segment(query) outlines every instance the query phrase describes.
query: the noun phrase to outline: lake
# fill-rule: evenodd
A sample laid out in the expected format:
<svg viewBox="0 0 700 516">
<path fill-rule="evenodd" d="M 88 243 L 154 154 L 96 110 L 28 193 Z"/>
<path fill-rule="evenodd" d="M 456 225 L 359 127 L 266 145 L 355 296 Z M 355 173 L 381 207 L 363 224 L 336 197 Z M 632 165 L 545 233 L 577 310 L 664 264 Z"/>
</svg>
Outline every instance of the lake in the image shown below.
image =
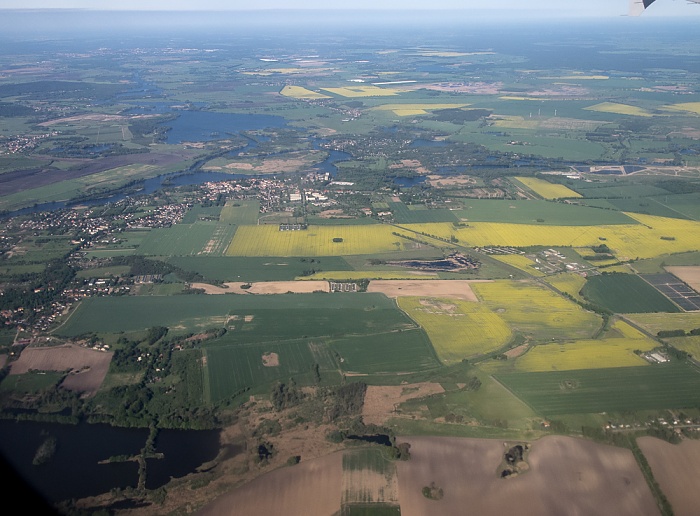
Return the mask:
<svg viewBox="0 0 700 516">
<path fill-rule="evenodd" d="M 94 425 L 83 423 L 76 425 L 53 424 L 24 421 L 20 422 L 1 420 L 0 425 L 0 452 L 18 474 L 51 503 L 72 498 L 80 498 L 108 492 L 114 488 L 136 487 L 138 480 L 138 466 L 137 462 L 98 463 L 113 456 L 137 454 L 144 446 L 149 434 L 148 429 L 119 428 L 101 424 Z M 167 483 L 171 477 L 180 477 L 192 472 L 203 463 L 213 460 L 217 455 L 220 447 L 218 430 L 195 431 L 173 430 L 161 430 L 156 440 L 156 451 L 164 454 L 164 458 L 148 460 L 147 488 L 155 489 Z M 49 436 L 56 439 L 56 451 L 50 461 L 38 466 L 32 464 L 37 449 Z"/>
</svg>

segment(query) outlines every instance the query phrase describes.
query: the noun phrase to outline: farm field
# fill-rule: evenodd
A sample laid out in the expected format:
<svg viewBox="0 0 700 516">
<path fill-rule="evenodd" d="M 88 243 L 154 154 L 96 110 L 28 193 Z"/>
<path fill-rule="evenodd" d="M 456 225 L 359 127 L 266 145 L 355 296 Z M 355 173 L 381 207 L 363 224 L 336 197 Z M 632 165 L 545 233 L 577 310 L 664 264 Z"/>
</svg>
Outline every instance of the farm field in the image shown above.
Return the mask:
<svg viewBox="0 0 700 516">
<path fill-rule="evenodd" d="M 365 97 L 371 97 L 394 96 L 400 94 L 399 90 L 388 88 L 382 88 L 375 86 L 367 85 L 369 86 L 352 86 L 346 87 L 320 88 L 323 90 L 339 96 L 348 98 Z"/>
<path fill-rule="evenodd" d="M 30 370 L 39 371 L 71 371 L 62 383 L 62 387 L 72 391 L 79 392 L 92 396 L 100 387 L 106 376 L 113 353 L 94 350 L 72 345 L 64 345 L 66 346 L 41 348 L 29 347 L 23 350 L 18 360 L 12 364 L 9 374 L 14 375 L 27 374 Z"/>
<path fill-rule="evenodd" d="M 663 255 L 692 251 L 700 249 L 700 226 L 698 222 L 629 213 L 627 215 L 641 223 L 633 225 L 586 226 L 551 226 L 524 224 L 477 222 L 469 223 L 469 227 L 456 229 L 452 224 L 407 224 L 402 227 L 419 233 L 423 232 L 449 239 L 451 235 L 455 235 L 461 244 L 475 247 L 496 246 L 528 247 L 535 246 L 561 246 L 584 247 L 598 246 L 602 242 L 606 243 L 620 260 L 651 258 Z"/>
<path fill-rule="evenodd" d="M 209 222 L 196 222 L 192 224 L 176 224 L 168 228 L 154 228 L 137 249 L 137 253 L 142 255 L 163 256 L 175 256 L 190 255 L 213 254 L 219 247 L 219 254 L 222 242 L 224 246 L 232 239 L 237 226 L 219 225 Z"/>
<path fill-rule="evenodd" d="M 230 282 L 225 283 L 220 286 L 203 283 L 191 283 L 190 287 L 194 289 L 199 289 L 203 290 L 205 294 L 219 295 L 228 294 L 237 294 L 241 295 L 250 294 L 274 294 L 297 293 L 331 292 L 327 281 L 269 281 L 267 282 L 254 282 L 250 283 Z"/>
<path fill-rule="evenodd" d="M 622 515 L 658 515 L 655 501 L 631 452 L 623 449 L 593 443 L 585 440 L 561 436 L 546 436 L 532 443 L 527 458 L 529 468 L 526 473 L 506 480 L 500 478 L 498 472 L 504 453 L 504 444 L 502 439 L 466 439 L 443 437 L 407 437 L 403 439 L 411 444 L 411 460 L 397 463 L 401 511 L 402 516 L 416 516 L 428 514 L 462 514 L 467 506 L 473 514 L 595 514 L 603 503 L 610 513 Z M 437 501 L 423 497 L 421 489 L 432 482 L 443 489 L 444 497 Z"/>
<path fill-rule="evenodd" d="M 299 279 L 327 279 L 323 277 L 315 277 L 325 273 L 321 272 L 309 274 L 313 271 L 338 271 L 338 274 L 353 274 L 352 269 L 344 259 L 340 257 L 309 258 L 303 257 L 271 257 L 267 256 L 257 257 L 213 256 L 176 256 L 168 258 L 168 262 L 185 270 L 199 273 L 208 281 L 282 281 Z"/>
<path fill-rule="evenodd" d="M 659 439 L 645 436 L 637 439 L 638 444 L 649 464 L 655 479 L 658 483 L 671 504 L 675 515 L 682 516 L 691 516 L 697 512 L 697 508 L 700 503 L 700 491 L 696 490 L 697 482 L 700 477 L 700 442 L 692 439 L 685 439 L 679 444 L 672 444 Z"/>
<path fill-rule="evenodd" d="M 392 504 L 398 510 L 399 496 L 396 462 L 385 459 L 380 450 L 376 449 L 361 449 L 359 450 L 348 450 L 343 455 L 343 475 L 342 502 L 344 509 L 351 508 L 356 504 L 369 504 L 367 512 L 359 512 L 350 514 L 373 514 L 372 504 Z M 401 514 L 397 510 L 396 514 Z"/>
<path fill-rule="evenodd" d="M 700 361 L 700 335 L 693 336 L 679 337 L 663 339 L 675 348 L 679 350 L 687 353 L 692 356 L 695 361 Z"/>
<path fill-rule="evenodd" d="M 700 266 L 671 266 L 666 268 L 666 270 L 687 284 L 697 292 L 700 292 Z"/>
<path fill-rule="evenodd" d="M 300 256 L 336 256 L 379 253 L 400 250 L 406 245 L 406 241 L 391 234 L 394 228 L 384 225 L 356 226 L 311 226 L 305 231 L 279 231 L 278 227 L 261 225 L 259 226 L 242 226 L 238 228 L 227 252 L 227 256 L 244 256 L 248 257 L 271 256 L 283 257 Z M 342 239 L 342 241 L 334 241 L 334 239 Z"/>
<path fill-rule="evenodd" d="M 503 319 L 484 306 L 466 301 L 433 297 L 429 298 L 417 297 L 401 297 L 398 301 L 399 307 L 404 311 L 426 331 L 441 361 L 447 364 L 456 363 L 464 359 L 494 351 L 505 345 L 512 338 L 512 332 Z"/>
<path fill-rule="evenodd" d="M 390 202 L 388 205 L 395 218 L 396 222 L 403 224 L 418 223 L 441 222 L 457 222 L 458 220 L 453 211 L 442 209 L 415 209 L 399 202 Z"/>
<path fill-rule="evenodd" d="M 537 345 L 522 356 L 517 359 L 515 367 L 519 371 L 532 372 L 559 371 L 585 369 L 598 369 L 624 367 L 645 366 L 650 365 L 647 361 L 635 353 L 635 351 L 651 351 L 659 345 L 656 341 L 650 339 L 624 322 L 618 321 L 604 338 L 596 340 L 583 340 L 544 344 Z"/>
<path fill-rule="evenodd" d="M 385 424 L 390 417 L 395 407 L 409 400 L 417 398 L 421 398 L 445 392 L 445 389 L 438 383 L 424 382 L 416 384 L 388 385 L 384 386 L 368 385 L 362 409 L 362 413 L 363 421 L 367 424 L 374 424 L 381 425 Z"/>
<path fill-rule="evenodd" d="M 498 261 L 512 266 L 530 275 L 537 277 L 542 277 L 546 275 L 543 272 L 535 268 L 536 264 L 533 260 L 523 255 L 496 255 L 492 257 Z"/>
<path fill-rule="evenodd" d="M 257 224 L 260 207 L 260 202 L 256 200 L 238 200 L 234 201 L 228 201 L 224 207 L 220 211 L 219 221 L 223 223 L 241 225 L 252 225 Z"/>
<path fill-rule="evenodd" d="M 649 117 L 653 114 L 642 108 L 630 105 L 610 102 L 604 102 L 583 109 L 600 112 L 645 117 Z"/>
<path fill-rule="evenodd" d="M 419 271 L 414 272 L 410 271 L 400 272 L 402 271 L 374 270 L 368 270 L 366 271 L 334 271 L 318 272 L 309 276 L 301 277 L 297 277 L 298 280 L 317 280 L 322 279 L 327 280 L 346 281 L 350 281 L 366 279 L 377 280 L 414 280 L 419 281 L 430 280 L 434 280 L 439 277 L 437 273 L 426 273 Z"/>
<path fill-rule="evenodd" d="M 573 198 L 582 197 L 581 195 L 563 185 L 550 183 L 544 180 L 530 177 L 515 177 L 514 179 L 529 189 L 533 191 L 542 198 L 551 200 L 565 198 Z"/>
<path fill-rule="evenodd" d="M 644 367 L 626 367 L 569 371 L 497 374 L 496 378 L 535 410 L 547 417 L 564 414 L 635 411 L 657 409 L 679 409 L 696 407 L 700 401 L 700 373 L 693 367 L 683 363 L 674 362 Z"/>
<path fill-rule="evenodd" d="M 415 324 L 397 308 L 395 302 L 380 294 L 281 294 L 274 296 L 218 296 L 200 295 L 178 296 L 142 296 L 90 298 L 81 303 L 64 325 L 56 331 L 60 335 L 75 336 L 93 332 L 106 333 L 130 332 L 157 326 L 166 326 L 176 333 L 195 332 L 202 329 L 228 327 L 233 335 L 244 333 L 246 341 L 266 341 L 272 338 L 297 338 L 303 335 L 340 335 L 362 333 L 367 329 L 379 328 L 383 331 L 416 328 Z M 249 315 L 256 315 L 253 319 L 245 320 Z"/>
<path fill-rule="evenodd" d="M 665 109 L 677 110 L 678 111 L 687 111 L 696 114 L 700 114 L 700 102 L 689 102 L 687 103 L 679 103 L 667 106 L 665 106 Z"/>
<path fill-rule="evenodd" d="M 458 299 L 475 302 L 478 301 L 471 288 L 472 281 L 468 280 L 438 280 L 422 279 L 413 281 L 399 280 L 372 280 L 367 289 L 368 292 L 378 292 L 393 298 L 419 296 Z"/>
<path fill-rule="evenodd" d="M 306 340 L 295 340 L 282 343 L 275 342 L 252 344 L 240 344 L 237 339 L 223 337 L 214 344 L 204 347 L 205 364 L 205 397 L 209 403 L 215 403 L 235 396 L 245 389 L 253 389 L 277 380 L 288 380 L 291 376 L 309 373 L 313 363 L 319 364 L 319 369 L 322 373 L 337 369 L 332 353 L 325 344 Z"/>
<path fill-rule="evenodd" d="M 430 341 L 422 329 L 411 329 L 387 332 L 377 326 L 371 334 L 370 329 L 366 329 L 364 335 L 349 335 L 342 338 L 334 338 L 329 341 L 329 347 L 339 358 L 339 368 L 349 374 L 355 374 L 366 375 L 387 373 L 394 374 L 423 371 L 438 368 L 440 364 L 437 359 Z"/>
<path fill-rule="evenodd" d="M 572 273 L 561 273 L 554 275 L 548 276 L 545 281 L 552 286 L 561 292 L 566 293 L 579 300 L 583 299 L 579 293 L 585 284 L 587 279 L 578 274 Z"/>
<path fill-rule="evenodd" d="M 614 203 L 616 199 L 623 198 L 643 198 L 657 195 L 664 196 L 669 192 L 659 187 L 647 184 L 601 183 L 587 183 L 577 182 L 573 188 L 587 199 L 610 199 L 610 202 Z"/>
<path fill-rule="evenodd" d="M 303 87 L 298 86 L 286 85 L 280 92 L 281 95 L 297 99 L 321 99 L 330 98 L 330 96 L 307 89 Z"/>
<path fill-rule="evenodd" d="M 635 220 L 619 211 L 601 209 L 542 200 L 502 200 L 466 199 L 462 201 L 463 209 L 455 210 L 451 212 L 465 222 L 493 222 L 563 226 L 567 225 L 576 226 L 610 225 L 617 224 L 637 224 Z"/>
<path fill-rule="evenodd" d="M 660 292 L 636 275 L 616 273 L 592 277 L 588 279 L 580 292 L 590 301 L 617 313 L 666 312 L 673 313 L 681 310 Z"/>
<path fill-rule="evenodd" d="M 452 104 L 426 103 L 422 104 L 400 103 L 394 103 L 392 104 L 384 104 L 371 108 L 374 111 L 388 111 L 397 116 L 405 116 L 426 115 L 435 110 L 448 109 L 457 109 L 468 106 L 470 104 Z"/>
<path fill-rule="evenodd" d="M 660 331 L 665 331 L 682 329 L 688 332 L 695 328 L 700 328 L 700 312 L 690 312 L 688 313 L 674 313 L 670 314 L 656 313 L 642 313 L 636 314 L 632 313 L 625 316 L 634 323 L 648 331 L 650 333 L 655 335 Z"/>
<path fill-rule="evenodd" d="M 556 339 L 591 338 L 601 324 L 598 316 L 584 310 L 576 304 L 561 297 L 544 287 L 532 282 L 498 281 L 490 283 L 474 283 L 472 288 L 484 305 L 510 325 L 512 331 L 532 336 L 536 341 L 549 341 Z"/>
<path fill-rule="evenodd" d="M 270 472 L 250 482 L 238 489 L 232 490 L 201 509 L 199 513 L 203 516 L 217 516 L 232 514 L 231 507 L 235 507 L 236 512 L 252 516 L 263 516 L 271 514 L 304 514 L 310 516 L 326 516 L 330 514 L 339 514 L 341 509 L 341 496 L 343 469 L 342 467 L 343 453 L 339 452 L 301 463 L 289 468 L 281 468 Z M 313 499 L 313 505 L 308 502 Z"/>
</svg>

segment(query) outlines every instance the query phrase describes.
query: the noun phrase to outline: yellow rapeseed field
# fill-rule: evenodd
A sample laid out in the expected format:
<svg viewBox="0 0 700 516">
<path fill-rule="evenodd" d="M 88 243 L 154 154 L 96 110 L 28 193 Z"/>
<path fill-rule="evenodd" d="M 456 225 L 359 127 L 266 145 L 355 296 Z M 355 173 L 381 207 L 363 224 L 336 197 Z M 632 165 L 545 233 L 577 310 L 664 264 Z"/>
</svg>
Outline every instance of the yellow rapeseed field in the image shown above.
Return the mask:
<svg viewBox="0 0 700 516">
<path fill-rule="evenodd" d="M 390 104 L 384 104 L 371 108 L 371 110 L 378 111 L 391 111 L 398 116 L 419 115 L 427 114 L 429 111 L 443 109 L 457 109 L 468 106 L 470 105 L 466 103 L 442 104 L 433 104 L 429 103 L 411 104 L 392 103 Z"/>
<path fill-rule="evenodd" d="M 321 88 L 325 91 L 348 98 L 363 97 L 390 96 L 398 95 L 399 90 L 388 88 L 382 88 L 375 86 L 369 85 L 367 86 L 354 86 L 330 88 Z"/>
<path fill-rule="evenodd" d="M 510 265 L 536 277 L 541 277 L 545 275 L 544 273 L 534 268 L 535 262 L 523 255 L 494 255 L 493 258 L 503 263 Z"/>
<path fill-rule="evenodd" d="M 484 305 L 496 313 L 510 325 L 512 330 L 543 340 L 581 338 L 590 338 L 600 328 L 601 320 L 597 315 L 584 310 L 577 304 L 558 295 L 544 286 L 532 281 L 516 281 L 500 280 L 495 282 L 471 284 L 472 288 Z"/>
<path fill-rule="evenodd" d="M 457 363 L 463 359 L 480 355 L 496 350 L 505 345 L 511 339 L 512 334 L 508 326 L 499 316 L 480 304 L 462 300 L 416 297 L 406 297 L 397 299 L 399 307 L 403 310 L 426 331 L 440 359 L 447 364 Z"/>
<path fill-rule="evenodd" d="M 625 104 L 607 102 L 603 102 L 583 109 L 586 110 L 626 115 L 648 117 L 653 116 L 650 112 L 642 108 Z"/>
<path fill-rule="evenodd" d="M 676 111 L 688 111 L 700 115 L 700 102 L 690 102 L 688 103 L 680 103 L 666 106 L 663 108 Z"/>
<path fill-rule="evenodd" d="M 515 179 L 540 196 L 550 200 L 564 198 L 578 198 L 583 196 L 563 185 L 555 184 L 550 183 L 544 180 L 530 177 L 515 177 Z"/>
<path fill-rule="evenodd" d="M 332 256 L 379 253 L 401 250 L 407 241 L 392 235 L 393 227 L 386 225 L 352 226 L 311 226 L 305 231 L 280 231 L 277 225 L 259 225 L 255 226 L 239 226 L 227 252 L 228 256 Z M 339 242 L 334 242 L 334 239 L 343 239 Z"/>
<path fill-rule="evenodd" d="M 643 334 L 623 321 L 617 321 L 607 337 L 597 340 L 581 340 L 558 343 L 538 345 L 517 360 L 516 369 L 529 372 L 538 372 L 640 366 L 648 365 L 647 361 L 634 353 L 635 350 L 644 351 L 649 351 L 657 347 L 658 343 Z"/>
<path fill-rule="evenodd" d="M 550 226 L 504 223 L 470 222 L 468 227 L 457 229 L 450 223 L 407 224 L 401 226 L 413 231 L 426 233 L 449 239 L 451 235 L 455 235 L 461 244 L 475 247 L 488 246 L 512 246 L 517 247 L 540 246 L 557 246 L 590 247 L 604 243 L 613 250 L 616 257 L 620 260 L 651 258 L 667 254 L 700 250 L 700 222 L 631 213 L 626 214 L 641 223 L 633 225 L 571 226 Z"/>
<path fill-rule="evenodd" d="M 286 85 L 280 92 L 281 95 L 293 98 L 302 99 L 321 99 L 330 98 L 332 97 L 298 86 L 294 86 Z"/>
</svg>

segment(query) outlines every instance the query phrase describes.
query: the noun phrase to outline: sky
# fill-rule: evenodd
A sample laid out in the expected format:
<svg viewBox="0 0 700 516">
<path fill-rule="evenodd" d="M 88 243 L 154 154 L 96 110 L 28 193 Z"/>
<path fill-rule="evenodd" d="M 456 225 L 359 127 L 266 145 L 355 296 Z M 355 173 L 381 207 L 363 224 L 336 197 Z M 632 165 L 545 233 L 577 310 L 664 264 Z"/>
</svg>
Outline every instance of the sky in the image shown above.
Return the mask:
<svg viewBox="0 0 700 516">
<path fill-rule="evenodd" d="M 434 9 L 479 10 L 501 11 L 504 13 L 525 12 L 541 13 L 545 12 L 577 16 L 603 16 L 608 17 L 624 15 L 628 9 L 628 0 L 429 0 L 354 0 L 350 3 L 320 0 L 232 0 L 123 0 L 108 2 L 101 0 L 2 0 L 0 9 L 20 9 L 71 8 L 110 10 L 225 10 L 229 11 L 271 9 L 377 9 L 400 10 Z M 643 16 L 650 17 L 675 16 L 700 16 L 700 5 L 689 4 L 683 0 L 658 0 Z"/>
</svg>

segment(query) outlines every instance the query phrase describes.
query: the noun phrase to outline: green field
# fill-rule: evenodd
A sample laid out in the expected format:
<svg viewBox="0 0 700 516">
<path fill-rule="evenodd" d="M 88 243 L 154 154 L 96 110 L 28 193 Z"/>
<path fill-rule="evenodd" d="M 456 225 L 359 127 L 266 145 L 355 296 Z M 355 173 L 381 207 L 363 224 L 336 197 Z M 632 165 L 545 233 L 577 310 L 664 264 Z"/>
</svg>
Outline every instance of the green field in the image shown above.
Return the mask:
<svg viewBox="0 0 700 516">
<path fill-rule="evenodd" d="M 192 224 L 200 220 L 219 220 L 222 210 L 222 206 L 214 206 L 204 207 L 201 205 L 195 205 L 186 213 L 182 221 L 185 224 Z"/>
<path fill-rule="evenodd" d="M 588 279 L 581 292 L 589 301 L 617 313 L 671 312 L 675 313 L 681 310 L 662 294 L 638 276 L 630 274 L 613 273 L 596 276 Z"/>
<path fill-rule="evenodd" d="M 452 211 L 444 209 L 428 209 L 423 205 L 414 205 L 408 206 L 400 202 L 389 202 L 388 205 L 394 216 L 397 223 L 418 223 L 441 222 L 456 222 L 459 220 Z"/>
<path fill-rule="evenodd" d="M 582 183 L 578 182 L 572 187 L 586 198 L 601 198 L 605 199 L 626 198 L 638 198 L 652 196 L 669 194 L 666 190 L 650 185 L 635 184 L 613 183 Z"/>
<path fill-rule="evenodd" d="M 693 408 L 700 404 L 700 372 L 695 368 L 684 363 L 675 362 L 667 364 L 659 364 L 648 367 L 634 367 L 534 373 L 516 373 L 497 375 L 498 380 L 537 411 L 546 416 L 562 414 L 634 411 L 640 410 Z"/>
<path fill-rule="evenodd" d="M 620 212 L 589 207 L 542 200 L 527 200 L 469 199 L 462 202 L 464 209 L 451 211 L 456 216 L 465 221 L 484 222 L 498 222 L 522 224 L 563 225 L 577 226 L 625 224 L 637 224 L 635 220 Z"/>
<path fill-rule="evenodd" d="M 107 333 L 130 332 L 157 326 L 166 326 L 179 333 L 193 332 L 212 327 L 228 328 L 235 342 L 247 343 L 321 336 L 337 337 L 409 329 L 418 327 L 393 302 L 382 294 L 336 294 L 231 295 L 222 296 L 204 295 L 103 297 L 86 299 L 57 331 L 59 335 L 73 336 L 94 332 Z"/>
<path fill-rule="evenodd" d="M 282 344 L 273 342 L 250 345 L 242 345 L 225 335 L 223 339 L 216 340 L 216 345 L 205 347 L 206 364 L 205 373 L 205 398 L 214 403 L 233 396 L 243 389 L 256 387 L 277 380 L 288 380 L 291 376 L 309 373 L 313 364 L 318 364 L 320 372 L 336 369 L 335 359 L 326 345 L 305 340 L 294 340 Z M 278 356 L 279 366 L 266 366 L 263 361 L 263 356 L 274 353 Z"/>
<path fill-rule="evenodd" d="M 352 269 L 342 257 L 318 257 L 314 258 L 298 257 L 281 258 L 277 257 L 252 257 L 248 258 L 224 256 L 177 256 L 169 258 L 168 262 L 185 270 L 199 273 L 208 281 L 273 281 L 292 280 L 299 277 L 323 271 L 351 271 Z"/>
<path fill-rule="evenodd" d="M 428 338 L 421 328 L 387 333 L 368 334 L 360 336 L 349 336 L 344 338 L 334 339 L 330 342 L 330 349 L 339 356 L 340 367 L 344 372 L 366 374 L 414 372 L 439 367 L 439 363 Z"/>
<path fill-rule="evenodd" d="M 138 248 L 138 254 L 154 256 L 172 256 L 201 254 L 207 245 L 213 239 L 217 225 L 213 223 L 200 221 L 193 224 L 176 224 L 167 228 L 156 228 L 151 231 Z"/>
<path fill-rule="evenodd" d="M 224 223 L 240 225 L 253 225 L 257 224 L 260 207 L 260 202 L 256 200 L 237 200 L 227 202 L 221 211 L 220 216 L 220 221 Z"/>
</svg>

